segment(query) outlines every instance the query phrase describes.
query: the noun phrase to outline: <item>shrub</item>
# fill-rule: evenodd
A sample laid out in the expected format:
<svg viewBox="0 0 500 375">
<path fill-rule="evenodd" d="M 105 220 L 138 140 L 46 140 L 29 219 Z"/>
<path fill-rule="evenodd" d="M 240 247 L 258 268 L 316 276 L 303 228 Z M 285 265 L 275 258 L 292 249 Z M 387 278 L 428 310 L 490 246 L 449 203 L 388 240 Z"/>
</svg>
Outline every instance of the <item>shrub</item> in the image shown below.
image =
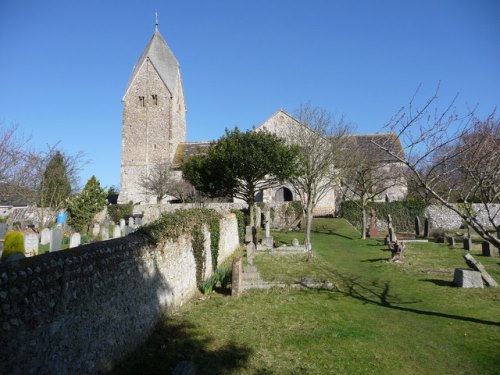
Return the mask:
<svg viewBox="0 0 500 375">
<path fill-rule="evenodd" d="M 4 244 L 4 249 L 2 255 L 2 261 L 4 261 L 12 254 L 17 253 L 24 254 L 24 237 L 22 233 L 17 231 L 12 231 L 7 233 L 5 237 Z"/>
<path fill-rule="evenodd" d="M 110 217 L 113 221 L 115 224 L 119 224 L 120 220 L 123 219 L 128 220 L 128 218 L 132 217 L 133 213 L 133 205 L 130 201 L 130 203 L 124 204 L 119 204 L 109 205 L 107 209 Z"/>
<path fill-rule="evenodd" d="M 416 216 L 420 217 L 422 221 L 425 215 L 425 205 L 423 202 L 415 200 L 411 200 L 407 201 L 383 202 L 369 202 L 367 209 L 368 213 L 371 208 L 375 209 L 377 218 L 385 221 L 390 213 L 393 222 L 393 226 L 397 231 L 408 232 L 414 232 L 414 221 Z M 362 222 L 362 212 L 360 207 L 353 201 L 344 201 L 341 205 L 340 212 L 342 217 L 349 221 L 353 225 L 360 230 Z"/>
</svg>

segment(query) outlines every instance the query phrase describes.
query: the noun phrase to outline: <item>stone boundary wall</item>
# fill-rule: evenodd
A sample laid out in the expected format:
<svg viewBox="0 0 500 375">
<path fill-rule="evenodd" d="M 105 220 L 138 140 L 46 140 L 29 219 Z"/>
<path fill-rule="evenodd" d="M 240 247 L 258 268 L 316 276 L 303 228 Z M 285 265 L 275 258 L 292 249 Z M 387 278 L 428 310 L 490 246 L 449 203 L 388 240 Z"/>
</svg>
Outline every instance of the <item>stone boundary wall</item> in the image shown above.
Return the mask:
<svg viewBox="0 0 500 375">
<path fill-rule="evenodd" d="M 0 264 L 0 324 L 2 332 L 0 339 L 0 374 L 38 373 L 42 374 L 93 373 L 107 371 L 128 352 L 144 342 L 162 315 L 180 306 L 196 292 L 196 266 L 190 238 L 186 235 L 157 247 L 150 245 L 137 233 L 125 237 L 6 263 Z M 222 219 L 219 261 L 226 259 L 238 245 L 236 216 L 230 213 Z M 211 270 L 210 242 L 207 228 L 204 228 L 206 239 L 205 248 L 207 263 L 204 269 Z"/>
<path fill-rule="evenodd" d="M 247 208 L 247 203 L 206 203 L 202 204 L 196 203 L 180 203 L 178 204 L 147 204 L 135 205 L 133 209 L 133 215 L 143 215 L 142 224 L 147 224 L 159 218 L 162 213 L 175 211 L 179 209 L 205 208 L 209 209 L 213 209 L 219 213 L 224 214 L 234 209 L 238 209 L 239 210 Z"/>
<path fill-rule="evenodd" d="M 459 229 L 462 224 L 462 220 L 459 215 L 444 206 L 438 205 L 431 205 L 426 208 L 425 214 L 430 220 L 430 228 Z M 479 222 L 483 225 L 490 227 L 492 225 L 488 218 L 484 205 L 479 203 L 472 204 L 474 211 L 477 215 Z M 500 225 L 500 204 L 489 204 L 488 207 L 492 212 L 497 212 L 495 220 L 495 225 Z"/>
</svg>

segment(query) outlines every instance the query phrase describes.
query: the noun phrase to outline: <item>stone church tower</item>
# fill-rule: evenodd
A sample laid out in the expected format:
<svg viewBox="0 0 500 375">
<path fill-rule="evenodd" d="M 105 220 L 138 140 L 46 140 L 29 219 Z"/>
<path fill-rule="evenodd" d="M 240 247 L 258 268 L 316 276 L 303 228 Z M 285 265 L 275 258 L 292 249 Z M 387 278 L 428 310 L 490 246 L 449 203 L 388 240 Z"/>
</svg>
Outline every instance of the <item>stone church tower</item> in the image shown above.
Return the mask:
<svg viewBox="0 0 500 375">
<path fill-rule="evenodd" d="M 139 184 L 142 178 L 149 173 L 154 166 L 166 162 L 172 162 L 179 143 L 186 141 L 186 123 L 185 114 L 186 110 L 179 63 L 158 30 L 158 24 L 151 39 L 134 67 L 123 98 L 122 150 L 121 171 L 121 188 L 118 203 L 127 203 L 131 201 L 135 203 L 155 203 L 154 197 L 149 197 L 144 194 Z"/>
</svg>

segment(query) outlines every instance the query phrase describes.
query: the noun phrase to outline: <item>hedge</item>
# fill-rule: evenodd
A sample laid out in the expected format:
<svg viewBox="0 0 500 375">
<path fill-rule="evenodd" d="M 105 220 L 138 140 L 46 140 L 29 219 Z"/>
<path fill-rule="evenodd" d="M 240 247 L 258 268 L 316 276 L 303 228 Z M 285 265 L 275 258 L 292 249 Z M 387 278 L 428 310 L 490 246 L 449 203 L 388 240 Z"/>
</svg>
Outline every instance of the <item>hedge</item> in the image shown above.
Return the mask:
<svg viewBox="0 0 500 375">
<path fill-rule="evenodd" d="M 390 214 L 392 218 L 393 226 L 397 232 L 414 232 L 415 228 L 415 217 L 419 217 L 422 223 L 424 222 L 426 205 L 423 202 L 410 200 L 410 201 L 378 202 L 369 202 L 367 209 L 367 219 L 369 220 L 370 216 L 369 215 L 371 208 L 374 208 L 376 217 L 380 220 L 387 220 L 388 215 Z M 340 212 L 342 217 L 349 221 L 353 225 L 360 230 L 362 225 L 362 209 L 353 201 L 345 201 L 341 203 Z"/>
</svg>

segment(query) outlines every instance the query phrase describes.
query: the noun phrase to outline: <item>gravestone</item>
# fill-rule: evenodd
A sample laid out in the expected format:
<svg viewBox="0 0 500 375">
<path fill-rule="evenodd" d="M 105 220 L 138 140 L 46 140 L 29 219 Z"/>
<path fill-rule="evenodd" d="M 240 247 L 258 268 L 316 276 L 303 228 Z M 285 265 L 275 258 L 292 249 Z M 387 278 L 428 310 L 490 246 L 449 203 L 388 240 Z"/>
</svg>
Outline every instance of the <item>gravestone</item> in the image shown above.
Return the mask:
<svg viewBox="0 0 500 375">
<path fill-rule="evenodd" d="M 123 232 L 124 227 L 126 226 L 126 222 L 125 219 L 121 218 L 123 219 L 120 219 L 119 226 L 122 232 Z"/>
<path fill-rule="evenodd" d="M 459 287 L 464 288 L 483 288 L 484 286 L 481 274 L 480 272 L 469 269 L 460 269 L 456 268 L 454 272 L 454 276 L 453 283 Z"/>
<path fill-rule="evenodd" d="M 57 227 L 57 228 L 52 229 L 50 232 L 50 246 L 49 250 L 50 252 L 59 251 L 62 249 L 62 245 L 63 233 L 62 229 Z"/>
<path fill-rule="evenodd" d="M 452 236 L 448 236 L 450 237 L 447 237 L 448 244 L 450 247 L 454 247 L 455 245 L 455 238 Z"/>
<path fill-rule="evenodd" d="M 265 213 L 265 237 L 261 239 L 263 240 L 261 242 L 264 247 L 272 248 L 274 244 L 274 242 L 273 238 L 270 234 L 271 216 L 270 209 L 267 209 Z"/>
<path fill-rule="evenodd" d="M 392 227 L 393 226 L 389 227 L 389 242 L 391 243 L 395 243 L 397 241 L 397 237 Z"/>
<path fill-rule="evenodd" d="M 100 238 L 103 240 L 108 240 L 109 238 L 109 223 L 107 223 L 105 222 L 100 230 Z"/>
<path fill-rule="evenodd" d="M 424 225 L 424 233 L 423 235 L 425 239 L 429 239 L 430 230 L 430 226 L 429 219 L 427 218 L 425 218 Z"/>
<path fill-rule="evenodd" d="M 472 238 L 469 236 L 468 236 L 463 239 L 463 248 L 470 251 L 472 248 Z"/>
<path fill-rule="evenodd" d="M 100 227 L 97 223 L 93 225 L 92 233 L 93 237 L 97 237 L 98 236 L 100 231 Z"/>
<path fill-rule="evenodd" d="M 131 216 L 128 220 L 128 225 L 129 229 L 131 229 L 135 228 L 135 224 L 133 216 L 132 218 Z"/>
<path fill-rule="evenodd" d="M 492 246 L 490 242 L 486 241 L 482 242 L 482 254 L 483 256 L 492 257 L 498 257 L 499 255 L 499 250 L 493 246 Z"/>
<path fill-rule="evenodd" d="M 253 265 L 253 261 L 255 253 L 256 247 L 255 249 L 255 244 L 252 242 L 250 242 L 246 245 L 247 259 L 248 264 Z"/>
<path fill-rule="evenodd" d="M 421 223 L 419 218 L 418 215 L 415 219 L 415 233 L 416 237 L 418 237 L 420 236 L 421 228 Z"/>
<path fill-rule="evenodd" d="M 140 217 L 136 217 L 134 221 L 135 221 L 135 227 L 137 227 L 137 228 L 141 226 L 142 224 L 142 218 Z"/>
<path fill-rule="evenodd" d="M 237 257 L 233 260 L 232 267 L 232 286 L 231 295 L 236 296 L 240 294 L 242 290 L 241 291 L 242 283 L 242 262 L 241 257 Z"/>
<path fill-rule="evenodd" d="M 25 255 L 28 256 L 33 256 L 38 254 L 38 248 L 39 244 L 38 235 L 35 233 L 29 233 L 25 235 L 24 241 Z"/>
<path fill-rule="evenodd" d="M 81 237 L 80 233 L 73 233 L 70 238 L 70 243 L 69 247 L 72 248 L 80 246 L 81 242 Z"/>
<path fill-rule="evenodd" d="M 380 236 L 379 235 L 379 234 L 375 224 L 375 210 L 372 208 L 370 212 L 370 225 L 368 233 L 368 237 L 372 238 Z"/>
<path fill-rule="evenodd" d="M 292 246 L 299 246 L 299 240 L 295 238 L 293 239 L 292 240 Z"/>
<path fill-rule="evenodd" d="M 475 270 L 480 272 L 483 279 L 486 283 L 488 285 L 492 287 L 498 287 L 498 283 L 493 279 L 485 269 L 483 265 L 478 261 L 474 259 L 474 257 L 469 253 L 467 253 L 463 255 L 463 256 L 468 266 Z"/>
<path fill-rule="evenodd" d="M 121 230 L 120 226 L 116 225 L 115 225 L 113 229 L 113 238 L 117 238 L 121 237 Z"/>
<path fill-rule="evenodd" d="M 260 228 L 262 224 L 261 215 L 262 215 L 261 208 L 258 206 L 256 206 L 255 209 L 255 224 L 256 228 Z"/>
<path fill-rule="evenodd" d="M 50 242 L 50 235 L 51 237 L 50 229 L 46 228 L 44 228 L 41 232 L 41 239 L 40 243 L 43 245 L 51 243 Z"/>
<path fill-rule="evenodd" d="M 4 239 L 6 234 L 8 230 L 8 224 L 4 223 L 0 223 L 0 239 Z"/>
</svg>

